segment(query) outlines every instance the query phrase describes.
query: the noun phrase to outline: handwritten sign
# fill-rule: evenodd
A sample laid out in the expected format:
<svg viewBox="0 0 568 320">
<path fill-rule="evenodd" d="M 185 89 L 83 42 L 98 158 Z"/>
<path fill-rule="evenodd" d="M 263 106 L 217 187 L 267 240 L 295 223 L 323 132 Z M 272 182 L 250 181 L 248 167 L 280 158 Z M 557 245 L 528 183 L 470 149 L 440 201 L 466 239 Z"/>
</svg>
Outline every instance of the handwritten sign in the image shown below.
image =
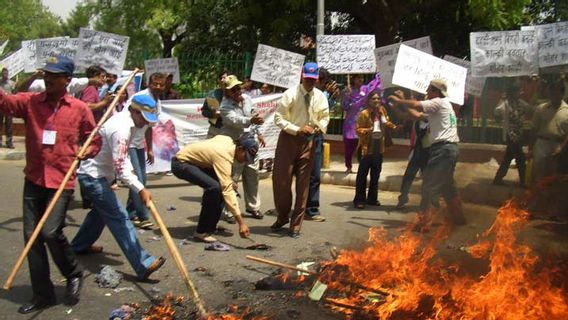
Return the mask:
<svg viewBox="0 0 568 320">
<path fill-rule="evenodd" d="M 122 72 L 127 53 L 129 41 L 129 37 L 115 34 L 96 31 L 84 28 L 80 28 L 80 35 L 81 42 L 77 54 L 79 58 L 76 63 L 80 70 L 93 65 L 98 65 L 105 69 L 109 73 L 119 74 Z"/>
<path fill-rule="evenodd" d="M 555 23 L 542 25 L 521 27 L 521 30 L 535 30 L 537 35 L 538 47 L 538 55 L 539 67 L 542 68 L 553 66 L 568 64 L 568 22 L 559 22 Z"/>
<path fill-rule="evenodd" d="M 472 68 L 472 75 L 484 77 L 500 77 L 530 75 L 534 73 L 538 73 L 538 53 L 536 32 L 531 30 L 518 30 L 514 31 L 482 32 L 470 33 L 470 44 Z"/>
<path fill-rule="evenodd" d="M 423 37 L 381 47 L 375 49 L 374 53 L 377 66 L 377 71 L 380 72 L 383 88 L 392 87 L 392 79 L 397 56 L 401 44 L 403 44 L 427 53 L 432 55 L 432 48 L 431 41 L 429 36 Z"/>
<path fill-rule="evenodd" d="M 441 79 L 446 82 L 448 90 L 448 96 L 451 102 L 461 105 L 464 103 L 464 92 L 467 73 L 467 69 L 408 46 L 401 45 L 398 53 L 392 83 L 421 93 L 425 93 L 431 80 L 436 79 Z"/>
<path fill-rule="evenodd" d="M 23 48 L 22 48 L 7 57 L 0 62 L 0 68 L 7 68 L 11 77 L 12 77 L 24 70 L 25 66 L 25 53 Z"/>
<path fill-rule="evenodd" d="M 23 51 L 24 71 L 27 73 L 35 72 L 36 70 L 36 40 L 27 40 L 21 42 L 21 48 Z"/>
<path fill-rule="evenodd" d="M 74 61 L 76 60 L 77 51 L 79 46 L 80 40 L 79 38 L 74 38 L 59 37 L 55 38 L 39 39 L 35 40 L 36 52 L 36 60 L 35 69 L 40 68 L 44 66 L 46 61 L 48 57 L 52 56 L 61 55 L 68 57 Z"/>
<path fill-rule="evenodd" d="M 373 51 L 375 47 L 375 35 L 317 35 L 317 60 L 320 67 L 325 67 L 331 74 L 336 74 L 376 73 L 376 64 Z"/>
<path fill-rule="evenodd" d="M 265 45 L 259 43 L 257 50 L 250 79 L 262 83 L 266 83 L 280 87 L 289 88 L 294 86 L 300 83 L 301 74 L 305 56 L 295 53 Z"/>
<path fill-rule="evenodd" d="M 144 65 L 145 63 L 145 69 L 146 81 L 149 81 L 148 77 L 152 74 L 158 72 L 169 74 L 173 74 L 173 83 L 180 83 L 180 76 L 178 60 L 177 58 L 166 58 L 162 59 L 157 59 L 145 60 Z"/>
<path fill-rule="evenodd" d="M 471 62 L 467 60 L 462 59 L 449 55 L 445 55 L 443 59 L 450 62 L 463 67 L 467 69 L 467 75 L 465 87 L 465 91 L 469 94 L 476 96 L 481 96 L 484 86 L 485 86 L 486 78 L 482 77 L 475 77 L 471 75 Z"/>
</svg>

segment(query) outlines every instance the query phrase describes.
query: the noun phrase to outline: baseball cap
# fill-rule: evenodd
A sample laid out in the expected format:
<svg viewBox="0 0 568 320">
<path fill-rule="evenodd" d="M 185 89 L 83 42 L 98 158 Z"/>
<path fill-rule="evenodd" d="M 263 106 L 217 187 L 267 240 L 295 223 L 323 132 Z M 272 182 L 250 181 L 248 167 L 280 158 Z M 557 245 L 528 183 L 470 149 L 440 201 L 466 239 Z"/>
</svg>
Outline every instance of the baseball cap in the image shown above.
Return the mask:
<svg viewBox="0 0 568 320">
<path fill-rule="evenodd" d="M 444 80 L 440 79 L 434 79 L 430 81 L 430 85 L 438 89 L 444 96 L 444 97 L 448 97 L 447 88 L 446 82 Z"/>
<path fill-rule="evenodd" d="M 65 56 L 61 55 L 53 56 L 47 58 L 45 66 L 42 69 L 43 71 L 53 73 L 62 73 L 72 75 L 74 71 L 75 67 L 74 61 Z"/>
<path fill-rule="evenodd" d="M 133 109 L 141 111 L 142 114 L 145 120 L 151 123 L 155 123 L 158 122 L 157 111 L 157 105 L 154 99 L 150 95 L 144 94 L 140 94 L 138 95 L 134 95 L 131 101 L 130 105 Z"/>
<path fill-rule="evenodd" d="M 258 144 L 253 136 L 249 134 L 244 134 L 246 135 L 242 135 L 239 139 L 239 145 L 242 146 L 245 151 L 247 163 L 253 163 L 259 148 Z"/>
<path fill-rule="evenodd" d="M 304 64 L 302 75 L 302 78 L 309 78 L 316 79 L 316 81 L 319 77 L 319 68 L 316 62 L 308 62 Z"/>
<path fill-rule="evenodd" d="M 229 75 L 224 79 L 225 89 L 231 89 L 235 86 L 237 85 L 241 85 L 243 83 L 234 75 Z"/>
</svg>

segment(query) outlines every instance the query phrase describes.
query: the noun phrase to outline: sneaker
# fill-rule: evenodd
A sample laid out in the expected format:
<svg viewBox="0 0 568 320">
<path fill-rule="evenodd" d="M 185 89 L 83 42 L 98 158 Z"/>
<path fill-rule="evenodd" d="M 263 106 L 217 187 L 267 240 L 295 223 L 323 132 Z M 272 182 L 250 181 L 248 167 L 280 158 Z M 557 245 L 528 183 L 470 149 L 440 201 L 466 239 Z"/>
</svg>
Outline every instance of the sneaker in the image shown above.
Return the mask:
<svg viewBox="0 0 568 320">
<path fill-rule="evenodd" d="M 140 221 L 138 227 L 142 229 L 153 229 L 151 228 L 155 225 L 149 220 L 142 220 L 144 221 Z"/>
<path fill-rule="evenodd" d="M 264 215 L 258 210 L 246 210 L 246 212 L 250 214 L 253 218 L 258 219 L 263 219 Z"/>
<path fill-rule="evenodd" d="M 310 221 L 320 222 L 324 222 L 326 219 L 326 218 L 320 215 L 315 215 L 313 216 L 309 215 L 305 215 L 304 219 Z"/>
<path fill-rule="evenodd" d="M 194 240 L 203 242 L 208 243 L 212 243 L 218 241 L 216 238 L 207 233 L 199 233 L 195 232 L 193 235 Z"/>
<path fill-rule="evenodd" d="M 159 257 L 148 267 L 144 274 L 140 279 L 141 280 L 145 280 L 149 278 L 149 276 L 160 268 L 162 267 L 166 260 L 164 257 Z"/>
<path fill-rule="evenodd" d="M 135 227 L 140 227 L 141 222 L 139 218 L 137 217 L 132 217 L 134 218 L 130 218 L 130 219 L 132 223 Z"/>
</svg>

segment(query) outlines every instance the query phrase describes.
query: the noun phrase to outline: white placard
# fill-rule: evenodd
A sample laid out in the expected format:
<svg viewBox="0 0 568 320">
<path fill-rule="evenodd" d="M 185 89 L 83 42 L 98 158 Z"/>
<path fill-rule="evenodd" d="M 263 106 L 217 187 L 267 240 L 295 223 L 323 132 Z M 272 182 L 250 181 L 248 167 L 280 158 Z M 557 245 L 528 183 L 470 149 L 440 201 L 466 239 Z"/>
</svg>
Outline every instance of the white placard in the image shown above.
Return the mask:
<svg viewBox="0 0 568 320">
<path fill-rule="evenodd" d="M 299 54 L 266 45 L 259 44 L 256 53 L 251 76 L 251 80 L 261 83 L 267 83 L 278 87 L 289 88 L 294 86 L 300 83 L 302 68 L 305 59 L 304 55 Z"/>
<path fill-rule="evenodd" d="M 479 97 L 481 96 L 484 86 L 485 86 L 486 78 L 482 77 L 475 77 L 471 75 L 471 62 L 467 60 L 462 59 L 449 55 L 445 55 L 443 59 L 450 62 L 468 69 L 465 87 L 465 91 L 469 94 Z"/>
<path fill-rule="evenodd" d="M 80 39 L 78 38 L 57 37 L 55 38 L 39 39 L 35 40 L 36 54 L 36 60 L 35 69 L 40 68 L 44 66 L 48 57 L 52 56 L 61 55 L 65 56 L 71 59 L 76 62 L 77 51 L 79 47 Z"/>
<path fill-rule="evenodd" d="M 0 63 L 2 68 L 7 68 L 9 72 L 11 78 L 19 73 L 24 70 L 25 66 L 25 62 L 24 61 L 25 57 L 24 53 L 24 49 L 20 49 L 13 53 L 4 59 Z"/>
<path fill-rule="evenodd" d="M 374 53 L 377 66 L 377 70 L 381 75 L 382 84 L 384 88 L 392 87 L 392 79 L 397 56 L 401 44 L 403 44 L 427 53 L 432 54 L 433 53 L 432 48 L 431 41 L 429 36 L 423 37 L 381 47 L 375 49 Z"/>
<path fill-rule="evenodd" d="M 464 92 L 467 73 L 467 69 L 405 45 L 401 45 L 398 53 L 393 76 L 393 84 L 401 86 L 421 93 L 425 93 L 431 80 L 436 79 L 441 79 L 446 82 L 448 89 L 448 96 L 451 102 L 461 105 L 464 103 Z"/>
<path fill-rule="evenodd" d="M 173 83 L 180 83 L 180 74 L 179 69 L 178 58 L 174 57 L 175 58 L 153 59 L 144 61 L 145 69 L 146 80 L 148 84 L 149 79 L 148 79 L 150 75 L 156 72 L 159 72 L 167 74 L 173 74 Z"/>
<path fill-rule="evenodd" d="M 21 42 L 21 50 L 23 50 L 23 54 L 24 70 L 27 73 L 31 73 L 36 71 L 36 40 L 27 40 Z"/>
<path fill-rule="evenodd" d="M 375 49 L 375 35 L 317 35 L 317 56 L 318 66 L 326 68 L 331 74 L 347 74 L 376 73 L 376 64 L 373 50 Z"/>
<path fill-rule="evenodd" d="M 80 28 L 80 35 L 81 43 L 77 54 L 79 58 L 76 64 L 81 71 L 92 65 L 98 65 L 105 69 L 108 73 L 121 74 L 123 68 L 127 53 L 129 41 L 129 37 L 115 34 L 96 31 L 84 28 Z"/>
<path fill-rule="evenodd" d="M 527 26 L 521 27 L 521 30 L 535 30 L 537 35 L 538 43 L 538 53 L 539 67 L 542 68 L 553 66 L 568 64 L 568 22 L 560 22 L 549 24 L 533 26 Z"/>
<path fill-rule="evenodd" d="M 482 32 L 470 33 L 470 44 L 472 69 L 472 75 L 482 77 L 507 77 L 527 75 L 538 73 L 538 43 L 535 31 L 529 30 L 517 30 L 515 31 Z"/>
</svg>

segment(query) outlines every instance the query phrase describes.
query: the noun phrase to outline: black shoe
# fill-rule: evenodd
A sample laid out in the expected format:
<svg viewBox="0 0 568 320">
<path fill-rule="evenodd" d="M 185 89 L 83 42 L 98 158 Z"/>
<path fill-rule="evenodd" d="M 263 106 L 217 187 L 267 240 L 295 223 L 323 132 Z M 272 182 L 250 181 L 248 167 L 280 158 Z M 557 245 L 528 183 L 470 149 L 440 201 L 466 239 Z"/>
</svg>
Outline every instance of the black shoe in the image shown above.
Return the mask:
<svg viewBox="0 0 568 320">
<path fill-rule="evenodd" d="M 263 219 L 264 215 L 258 210 L 246 210 L 246 212 L 250 214 L 253 218 L 258 219 Z"/>
<path fill-rule="evenodd" d="M 78 303 L 80 298 L 80 291 L 82 287 L 83 281 L 82 273 L 81 275 L 67 279 L 66 292 L 64 298 L 64 304 L 70 306 L 74 305 Z"/>
<path fill-rule="evenodd" d="M 33 312 L 34 312 L 45 309 L 54 305 L 55 305 L 55 300 L 36 300 L 29 303 L 27 303 L 23 305 L 18 308 L 18 312 L 21 314 L 27 314 Z"/>
<path fill-rule="evenodd" d="M 300 237 L 300 231 L 296 231 L 292 230 L 289 232 L 289 236 L 292 238 L 296 239 Z"/>
<path fill-rule="evenodd" d="M 375 206 L 381 206 L 381 205 L 380 201 L 374 201 L 376 202 L 371 201 L 366 203 L 368 204 L 366 205 Z"/>
<path fill-rule="evenodd" d="M 501 179 L 496 179 L 493 181 L 493 185 L 504 186 L 506 186 L 506 183 Z"/>
<path fill-rule="evenodd" d="M 143 276 L 139 279 L 141 280 L 145 280 L 148 279 L 150 275 L 156 271 L 165 263 L 166 259 L 162 257 L 160 257 L 154 261 L 147 269 Z"/>
<path fill-rule="evenodd" d="M 283 227 L 288 223 L 286 222 L 282 222 L 276 221 L 270 228 L 274 231 L 279 231 L 283 229 Z"/>
</svg>

